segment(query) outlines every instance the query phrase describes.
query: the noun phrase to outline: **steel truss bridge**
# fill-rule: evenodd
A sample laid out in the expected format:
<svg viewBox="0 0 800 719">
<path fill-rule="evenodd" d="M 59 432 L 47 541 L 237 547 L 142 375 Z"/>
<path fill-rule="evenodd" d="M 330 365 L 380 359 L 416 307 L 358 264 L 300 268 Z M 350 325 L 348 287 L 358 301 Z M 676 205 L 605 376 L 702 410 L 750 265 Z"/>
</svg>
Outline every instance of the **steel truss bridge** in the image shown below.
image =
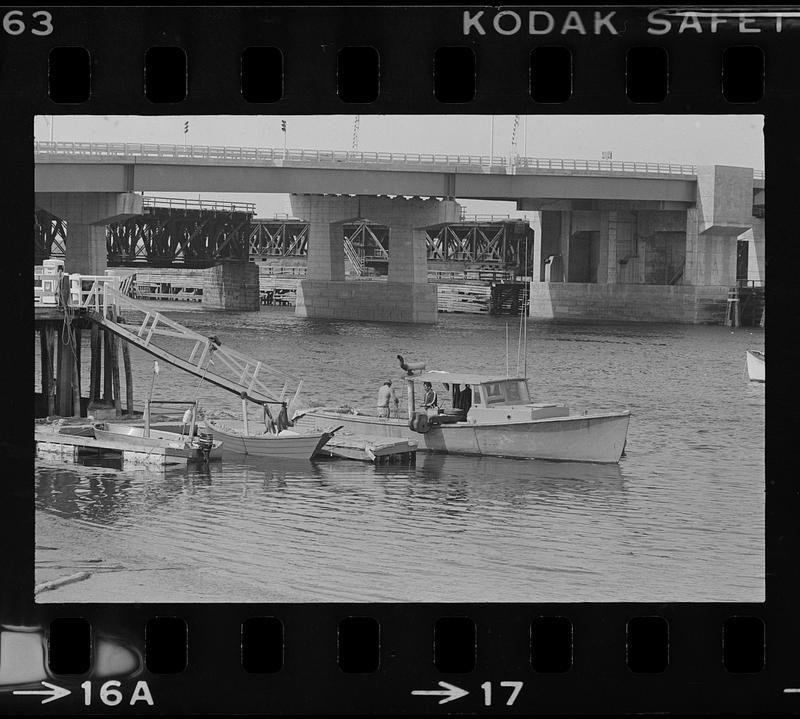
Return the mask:
<svg viewBox="0 0 800 719">
<path fill-rule="evenodd" d="M 144 214 L 109 225 L 106 232 L 108 264 L 118 266 L 185 267 L 201 268 L 211 266 L 225 260 L 260 260 L 307 256 L 309 224 L 301 219 L 287 217 L 255 218 L 254 204 L 144 197 Z M 526 221 L 515 220 L 507 216 L 464 216 L 461 221 L 426 228 L 427 259 L 438 261 L 456 261 L 522 267 L 526 256 L 532 258 L 533 232 Z M 362 219 L 342 225 L 345 254 L 359 275 L 369 267 L 379 274 L 385 274 L 389 265 L 390 228 L 382 224 Z M 39 265 L 44 258 L 66 256 L 67 222 L 39 208 L 34 217 L 35 262 Z"/>
</svg>

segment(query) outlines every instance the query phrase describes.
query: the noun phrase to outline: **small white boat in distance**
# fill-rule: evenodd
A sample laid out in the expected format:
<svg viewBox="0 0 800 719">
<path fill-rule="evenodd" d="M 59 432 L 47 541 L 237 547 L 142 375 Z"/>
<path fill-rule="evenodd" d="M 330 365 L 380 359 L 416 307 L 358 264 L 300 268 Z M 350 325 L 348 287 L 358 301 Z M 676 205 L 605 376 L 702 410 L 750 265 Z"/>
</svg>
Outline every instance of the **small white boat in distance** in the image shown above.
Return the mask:
<svg viewBox="0 0 800 719">
<path fill-rule="evenodd" d="M 245 431 L 243 427 L 237 427 L 238 423 L 207 419 L 205 423 L 215 439 L 225 443 L 226 452 L 257 457 L 268 457 L 309 460 L 333 437 L 333 432 L 322 431 L 318 432 L 302 433 L 286 429 L 277 434 L 268 433 L 254 434 Z"/>
<path fill-rule="evenodd" d="M 618 463 L 624 450 L 631 411 L 572 414 L 566 405 L 531 402 L 527 377 L 503 377 L 460 372 L 419 371 L 402 377 L 407 382 L 408 418 L 385 418 L 349 410 L 318 408 L 299 413 L 293 418 L 295 425 L 320 430 L 340 425 L 353 434 L 417 440 L 419 450 L 474 455 L 602 463 Z M 462 408 L 429 416 L 415 408 L 415 383 L 431 382 L 441 400 L 452 393 L 453 404 Z M 471 386 L 471 400 L 464 400 L 467 385 Z"/>
<path fill-rule="evenodd" d="M 747 350 L 746 355 L 747 367 L 749 378 L 752 381 L 765 382 L 765 353 L 763 352 L 752 350 Z"/>
</svg>

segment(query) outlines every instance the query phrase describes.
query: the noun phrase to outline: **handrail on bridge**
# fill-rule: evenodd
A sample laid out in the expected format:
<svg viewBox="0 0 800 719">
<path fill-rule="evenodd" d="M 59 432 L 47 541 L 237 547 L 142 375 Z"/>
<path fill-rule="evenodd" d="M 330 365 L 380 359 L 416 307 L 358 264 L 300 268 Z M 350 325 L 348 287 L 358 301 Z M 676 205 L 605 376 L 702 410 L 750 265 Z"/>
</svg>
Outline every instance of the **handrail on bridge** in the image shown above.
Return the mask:
<svg viewBox="0 0 800 719">
<path fill-rule="evenodd" d="M 195 160 L 211 160 L 286 163 L 346 163 L 368 165 L 406 164 L 438 169 L 442 166 L 450 167 L 477 168 L 482 171 L 495 171 L 500 167 L 505 174 L 517 174 L 532 170 L 648 174 L 695 176 L 698 168 L 692 165 L 627 161 L 491 156 L 382 152 L 368 152 L 348 150 L 324 150 L 133 143 L 48 142 L 35 141 L 35 154 L 44 157 L 84 157 L 157 158 Z M 754 170 L 754 179 L 764 179 L 764 170 Z"/>
<path fill-rule="evenodd" d="M 162 207 L 189 210 L 207 210 L 251 214 L 255 214 L 255 203 L 241 202 L 234 202 L 212 199 L 203 200 L 199 199 L 179 198 L 152 196 L 143 196 L 143 207 Z"/>
</svg>

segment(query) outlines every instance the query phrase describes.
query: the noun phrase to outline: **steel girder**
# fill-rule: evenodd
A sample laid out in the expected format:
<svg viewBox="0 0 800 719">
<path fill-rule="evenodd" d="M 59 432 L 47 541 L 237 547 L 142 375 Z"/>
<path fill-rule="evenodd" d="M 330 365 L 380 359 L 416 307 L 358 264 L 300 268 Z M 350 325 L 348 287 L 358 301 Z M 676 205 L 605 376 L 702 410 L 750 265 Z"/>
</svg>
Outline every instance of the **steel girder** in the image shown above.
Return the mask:
<svg viewBox="0 0 800 719">
<path fill-rule="evenodd" d="M 371 263 L 386 263 L 388 259 L 390 228 L 385 225 L 364 220 L 356 222 L 343 224 L 343 238 L 351 242 L 362 262 Z"/>
<path fill-rule="evenodd" d="M 65 221 L 42 209 L 37 209 L 34 214 L 34 248 L 35 264 L 41 264 L 42 261 L 51 257 L 65 257 L 66 225 Z"/>
<path fill-rule="evenodd" d="M 249 225 L 248 244 L 250 257 L 275 257 L 306 256 L 308 251 L 308 222 L 273 219 L 253 219 Z"/>
<path fill-rule="evenodd" d="M 533 232 L 527 223 L 511 221 L 507 222 L 469 222 L 442 224 L 426 229 L 426 238 L 429 260 L 477 262 L 491 264 L 513 265 L 523 269 L 527 248 L 528 266 L 530 266 L 533 252 Z"/>
<path fill-rule="evenodd" d="M 254 219 L 248 213 L 151 207 L 146 214 L 108 225 L 106 236 L 109 264 L 125 265 L 140 264 L 155 266 L 187 265 L 197 267 L 210 266 L 221 260 L 241 260 L 253 257 L 303 257 L 308 255 L 308 223 L 300 220 Z M 447 223 L 426 229 L 428 259 L 488 263 L 524 268 L 526 249 L 530 268 L 533 252 L 533 232 L 526 223 L 508 221 Z M 390 241 L 390 227 L 365 220 L 343 224 L 343 239 L 349 239 L 364 264 L 382 264 L 388 261 Z M 51 256 L 65 256 L 67 223 L 43 210 L 37 210 L 33 221 L 36 264 Z"/>
<path fill-rule="evenodd" d="M 152 266 L 170 266 L 176 264 L 195 267 L 210 266 L 222 260 L 248 260 L 248 246 L 246 234 L 250 227 L 251 215 L 240 212 L 197 210 L 174 208 L 152 207 L 147 214 L 129 218 L 108 226 L 106 237 L 109 263 L 117 265 L 146 264 Z"/>
</svg>

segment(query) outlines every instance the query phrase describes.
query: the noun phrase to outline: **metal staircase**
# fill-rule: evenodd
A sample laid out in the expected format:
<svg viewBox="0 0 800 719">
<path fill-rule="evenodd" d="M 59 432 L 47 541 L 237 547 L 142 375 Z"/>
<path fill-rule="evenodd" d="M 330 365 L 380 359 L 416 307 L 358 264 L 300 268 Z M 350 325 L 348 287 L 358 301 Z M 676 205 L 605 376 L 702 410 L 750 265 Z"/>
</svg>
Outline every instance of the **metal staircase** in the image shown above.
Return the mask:
<svg viewBox="0 0 800 719">
<path fill-rule="evenodd" d="M 280 402 L 295 403 L 303 382 L 292 375 L 223 345 L 216 337 L 207 337 L 193 331 L 121 293 L 117 288 L 118 278 L 95 278 L 90 289 L 82 291 L 77 306 L 87 309 L 91 318 L 103 327 L 129 343 L 166 362 L 245 399 L 271 403 Z"/>
<path fill-rule="evenodd" d="M 347 258 L 353 267 L 355 274 L 359 276 L 363 275 L 364 269 L 364 264 L 350 239 L 345 236 L 344 239 L 344 250 Z"/>
</svg>

